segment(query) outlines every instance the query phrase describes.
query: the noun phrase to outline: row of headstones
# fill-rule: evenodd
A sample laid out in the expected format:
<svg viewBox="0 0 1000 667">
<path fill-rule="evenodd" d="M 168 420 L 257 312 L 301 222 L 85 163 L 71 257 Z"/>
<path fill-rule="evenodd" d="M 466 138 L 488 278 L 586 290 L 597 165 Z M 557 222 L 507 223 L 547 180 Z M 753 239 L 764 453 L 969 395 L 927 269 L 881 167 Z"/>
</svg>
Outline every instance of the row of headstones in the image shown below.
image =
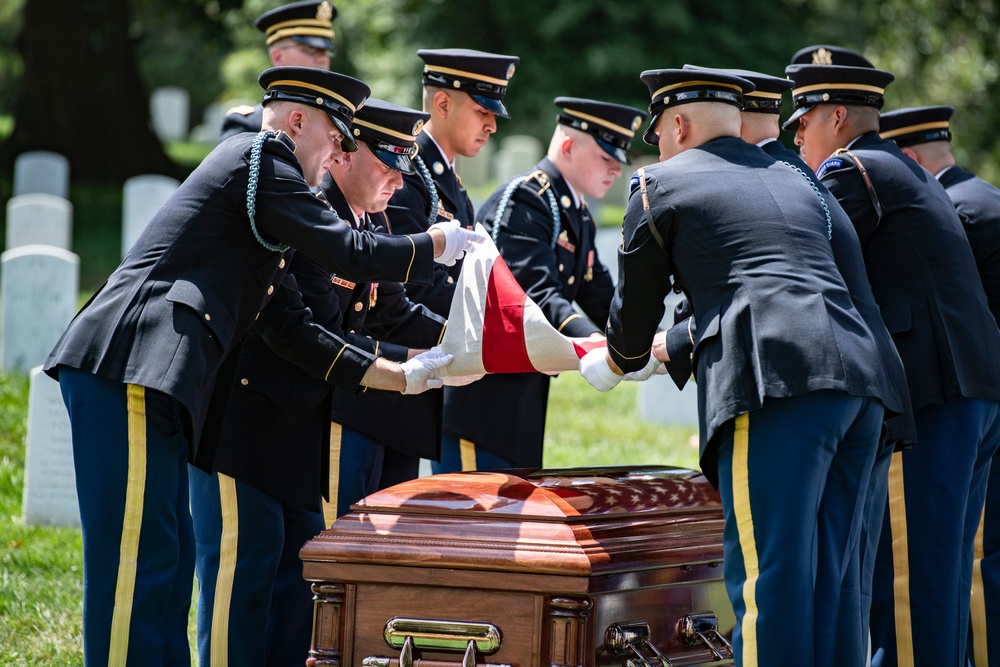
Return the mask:
<svg viewBox="0 0 1000 667">
<path fill-rule="evenodd" d="M 15 162 L 15 195 L 7 202 L 6 249 L 0 257 L 0 321 L 2 325 L 2 342 L 0 346 L 0 366 L 5 371 L 17 370 L 26 371 L 42 362 L 74 314 L 79 291 L 79 257 L 72 252 L 72 204 L 66 199 L 69 167 L 65 157 L 51 152 L 40 151 L 21 154 Z M 156 212 L 180 185 L 175 179 L 159 175 L 145 175 L 132 178 L 124 184 L 123 203 L 122 255 L 128 250 Z"/>
<path fill-rule="evenodd" d="M 41 364 L 75 313 L 79 290 L 79 257 L 71 252 L 72 226 L 72 206 L 68 200 L 69 166 L 64 156 L 40 150 L 20 155 L 15 162 L 14 195 L 7 205 L 6 250 L 0 256 L 0 318 L 3 322 L 0 361 L 5 371 L 31 369 L 27 433 L 25 479 L 21 509 L 25 522 L 79 525 L 69 419 L 56 382 L 41 372 Z M 138 176 L 126 181 L 123 196 L 122 255 L 128 250 L 156 212 L 180 185 L 175 179 L 159 175 Z"/>
</svg>

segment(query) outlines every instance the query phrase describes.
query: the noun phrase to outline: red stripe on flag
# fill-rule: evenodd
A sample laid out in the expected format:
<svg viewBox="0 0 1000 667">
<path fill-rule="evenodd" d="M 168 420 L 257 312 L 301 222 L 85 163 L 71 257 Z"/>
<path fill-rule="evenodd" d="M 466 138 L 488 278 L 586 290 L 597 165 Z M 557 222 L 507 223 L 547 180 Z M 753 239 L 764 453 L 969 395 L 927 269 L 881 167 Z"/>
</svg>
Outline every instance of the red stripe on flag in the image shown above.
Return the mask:
<svg viewBox="0 0 1000 667">
<path fill-rule="evenodd" d="M 573 344 L 575 352 L 578 358 L 582 358 L 587 352 L 599 347 L 606 347 L 606 341 L 602 339 L 603 340 L 574 340 Z"/>
<path fill-rule="evenodd" d="M 492 265 L 487 290 L 483 328 L 482 359 L 485 370 L 489 373 L 502 373 L 531 372 L 536 371 L 529 359 L 525 343 L 523 318 L 526 295 L 503 260 L 499 256 Z"/>
</svg>

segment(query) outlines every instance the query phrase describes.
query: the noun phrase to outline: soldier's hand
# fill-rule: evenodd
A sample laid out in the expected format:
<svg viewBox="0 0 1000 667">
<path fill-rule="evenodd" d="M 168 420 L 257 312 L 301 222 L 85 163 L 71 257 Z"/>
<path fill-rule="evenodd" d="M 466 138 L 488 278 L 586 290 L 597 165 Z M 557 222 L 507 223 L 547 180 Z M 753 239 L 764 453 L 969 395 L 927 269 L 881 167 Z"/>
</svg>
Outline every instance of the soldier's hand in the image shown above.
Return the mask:
<svg viewBox="0 0 1000 667">
<path fill-rule="evenodd" d="M 462 258 L 467 251 L 471 249 L 473 244 L 482 242 L 486 239 L 481 233 L 463 228 L 458 220 L 450 220 L 433 224 L 428 230 L 433 236 L 437 233 L 443 234 L 444 244 L 442 251 L 435 256 L 435 261 L 448 266 L 453 266 L 457 260 Z M 436 250 L 439 244 L 435 243 Z"/>
<path fill-rule="evenodd" d="M 626 381 L 644 381 L 655 374 L 661 374 L 665 373 L 665 366 L 656 357 L 651 354 L 649 360 L 644 368 L 640 370 L 627 373 L 622 377 Z"/>
<path fill-rule="evenodd" d="M 606 392 L 612 390 L 624 377 L 614 372 L 609 364 L 607 352 L 603 346 L 592 350 L 583 356 L 580 360 L 579 368 L 580 372 L 590 385 L 599 391 Z"/>
<path fill-rule="evenodd" d="M 433 388 L 440 388 L 443 384 L 443 379 L 439 376 L 453 359 L 453 355 L 445 353 L 437 346 L 400 364 L 406 383 L 404 394 L 417 394 Z"/>
</svg>

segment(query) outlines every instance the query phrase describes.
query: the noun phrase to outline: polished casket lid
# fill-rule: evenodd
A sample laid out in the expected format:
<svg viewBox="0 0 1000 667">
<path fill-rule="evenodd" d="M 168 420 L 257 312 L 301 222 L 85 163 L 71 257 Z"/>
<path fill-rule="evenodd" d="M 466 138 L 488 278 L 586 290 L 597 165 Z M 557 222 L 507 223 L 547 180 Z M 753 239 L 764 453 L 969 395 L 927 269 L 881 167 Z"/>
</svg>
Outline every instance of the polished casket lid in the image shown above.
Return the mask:
<svg viewBox="0 0 1000 667">
<path fill-rule="evenodd" d="M 532 470 L 528 469 L 440 474 L 409 481 L 365 497 L 328 529 L 302 547 L 302 560 L 528 572 L 585 576 L 721 560 L 722 512 L 718 494 L 700 473 L 680 468 L 647 466 Z"/>
</svg>

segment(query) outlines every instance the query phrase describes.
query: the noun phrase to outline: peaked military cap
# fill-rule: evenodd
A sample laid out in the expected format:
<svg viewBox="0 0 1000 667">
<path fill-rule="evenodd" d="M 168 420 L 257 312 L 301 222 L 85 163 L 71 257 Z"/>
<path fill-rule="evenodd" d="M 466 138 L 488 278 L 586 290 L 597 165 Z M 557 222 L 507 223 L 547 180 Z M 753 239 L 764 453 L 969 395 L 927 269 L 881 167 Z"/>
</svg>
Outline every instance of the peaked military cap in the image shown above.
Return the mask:
<svg viewBox="0 0 1000 667">
<path fill-rule="evenodd" d="M 521 59 L 515 56 L 493 54 L 469 49 L 420 49 L 416 54 L 424 61 L 423 84 L 427 85 L 460 90 L 465 92 L 482 107 L 504 118 L 510 118 L 509 114 L 503 103 L 508 83 Z"/>
<path fill-rule="evenodd" d="M 745 112 L 780 114 L 783 93 L 791 89 L 795 84 L 790 80 L 761 73 L 742 69 L 724 69 L 720 71 L 740 77 L 749 81 L 754 84 L 754 90 L 743 94 Z M 706 68 L 686 64 L 683 69 L 702 70 Z"/>
<path fill-rule="evenodd" d="M 869 67 L 861 67 L 830 65 L 791 65 L 785 68 L 786 76 L 796 84 L 792 90 L 792 95 L 795 111 L 783 125 L 784 129 L 791 130 L 797 127 L 799 119 L 818 104 L 835 104 L 869 106 L 879 109 L 883 106 L 885 87 L 894 80 L 894 74 Z"/>
<path fill-rule="evenodd" d="M 654 127 L 660 115 L 666 108 L 693 102 L 720 102 L 730 104 L 742 110 L 744 94 L 754 91 L 754 84 L 744 78 L 730 74 L 722 70 L 693 67 L 689 69 L 674 69 L 648 70 L 641 73 L 640 78 L 647 86 L 650 92 L 651 100 L 649 110 L 651 117 L 649 125 L 642 139 L 649 145 L 656 145 Z"/>
<path fill-rule="evenodd" d="M 799 50 L 792 57 L 790 65 L 802 64 L 813 65 L 831 65 L 874 68 L 873 63 L 859 53 L 843 47 L 832 45 L 812 45 Z"/>
<path fill-rule="evenodd" d="M 265 91 L 263 102 L 264 106 L 273 101 L 289 101 L 303 104 L 324 110 L 343 135 L 343 149 L 351 152 L 356 151 L 357 147 L 352 138 L 352 125 L 356 111 L 363 107 L 370 92 L 369 87 L 360 80 L 331 71 L 304 67 L 275 67 L 264 71 L 259 77 L 258 82 Z"/>
<path fill-rule="evenodd" d="M 334 35 L 331 23 L 337 12 L 334 6 L 326 0 L 319 2 L 312 0 L 306 0 L 285 5 L 269 11 L 258 17 L 254 24 L 260 30 L 265 33 L 267 47 L 280 40 L 288 38 L 305 45 L 326 50 L 332 53 L 336 49 L 333 41 Z"/>
<path fill-rule="evenodd" d="M 955 107 L 947 106 L 928 106 L 898 109 L 880 114 L 880 135 L 885 139 L 892 139 L 900 148 L 935 141 L 951 141 L 950 120 Z"/>
<path fill-rule="evenodd" d="M 412 158 L 419 151 L 415 141 L 425 122 L 430 118 L 430 114 L 377 99 L 371 98 L 355 115 L 353 133 L 357 141 L 363 141 L 386 166 L 407 174 L 414 174 Z"/>
<path fill-rule="evenodd" d="M 636 132 L 641 126 L 646 117 L 646 112 L 633 107 L 587 99 L 568 97 L 557 97 L 553 103 L 561 109 L 557 119 L 558 123 L 587 133 L 593 136 L 600 147 L 612 157 L 625 164 L 631 164 L 627 153 Z"/>
</svg>

